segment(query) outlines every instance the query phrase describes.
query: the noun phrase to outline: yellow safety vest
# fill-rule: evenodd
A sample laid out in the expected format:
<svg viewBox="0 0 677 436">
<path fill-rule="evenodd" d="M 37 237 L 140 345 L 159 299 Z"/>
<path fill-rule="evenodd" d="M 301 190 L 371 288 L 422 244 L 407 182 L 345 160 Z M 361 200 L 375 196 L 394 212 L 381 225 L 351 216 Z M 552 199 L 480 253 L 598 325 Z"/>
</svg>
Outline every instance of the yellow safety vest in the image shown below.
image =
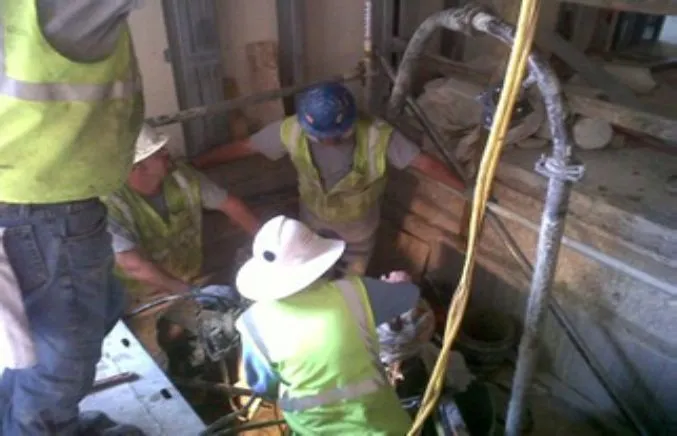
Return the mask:
<svg viewBox="0 0 677 436">
<path fill-rule="evenodd" d="M 176 169 L 163 182 L 163 192 L 169 214 L 167 222 L 150 206 L 142 196 L 125 186 L 111 196 L 105 197 L 104 201 L 108 207 L 110 216 L 126 228 L 135 229 L 139 239 L 138 248 L 156 264 L 174 276 L 189 283 L 200 276 L 202 265 L 202 210 L 199 179 L 194 169 L 182 163 L 177 163 Z M 146 302 L 148 289 L 142 284 L 126 275 L 120 268 L 116 266 L 116 273 L 122 280 L 130 296 L 129 307 L 135 307 Z"/>
<path fill-rule="evenodd" d="M 402 408 L 395 391 L 387 381 L 379 357 L 379 347 L 373 317 L 364 285 L 358 277 L 352 277 L 338 281 L 319 281 L 303 291 L 278 301 L 254 303 L 237 321 L 236 326 L 242 336 L 254 347 L 259 357 L 265 360 L 281 381 L 278 396 L 278 404 L 287 423 L 294 433 L 305 435 L 383 435 L 401 436 L 406 433 L 411 424 L 410 418 Z"/>
<path fill-rule="evenodd" d="M 14 203 L 50 203 L 80 200 L 108 194 L 123 185 L 132 163 L 134 144 L 141 127 L 144 110 L 140 79 L 129 32 L 125 28 L 113 54 L 100 62 L 80 63 L 68 59 L 51 47 L 42 34 L 34 0 L 3 0 L 0 9 L 0 123 L 2 130 L 0 137 L 0 201 Z"/>
<path fill-rule="evenodd" d="M 281 125 L 281 141 L 285 146 L 297 171 L 300 197 L 303 203 L 311 212 L 324 221 L 331 223 L 349 222 L 361 219 L 381 198 L 386 185 L 387 149 L 393 128 L 384 122 L 367 118 L 358 119 L 356 127 L 356 144 L 352 171 L 328 191 L 324 187 L 318 171 L 312 160 L 307 138 L 295 116 L 290 116 Z"/>
</svg>

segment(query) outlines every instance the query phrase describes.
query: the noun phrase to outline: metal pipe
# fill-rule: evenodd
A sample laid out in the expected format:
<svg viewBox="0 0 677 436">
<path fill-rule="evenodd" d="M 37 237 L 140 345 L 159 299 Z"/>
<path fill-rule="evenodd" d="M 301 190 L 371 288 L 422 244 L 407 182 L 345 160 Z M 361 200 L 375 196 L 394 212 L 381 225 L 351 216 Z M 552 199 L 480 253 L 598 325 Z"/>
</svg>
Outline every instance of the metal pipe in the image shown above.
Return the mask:
<svg viewBox="0 0 677 436">
<path fill-rule="evenodd" d="M 460 178 L 467 183 L 468 179 L 461 166 L 453 156 L 443 146 L 443 139 L 432 123 L 418 104 L 411 96 L 407 95 L 405 100 L 406 104 L 422 125 L 424 130 L 431 139 L 433 144 L 446 162 L 448 166 L 452 167 Z M 385 58 L 379 55 L 380 64 L 389 79 L 394 83 L 396 75 L 394 71 Z"/>
<path fill-rule="evenodd" d="M 593 352 L 586 344 L 583 338 L 578 332 L 562 307 L 553 295 L 548 306 L 558 323 L 590 369 L 622 412 L 630 422 L 641 422 L 628 407 L 623 405 L 623 399 L 615 391 L 613 386 L 605 376 L 602 365 L 594 356 Z M 535 231 L 539 231 L 539 226 L 490 200 L 488 204 L 488 222 L 495 230 L 498 236 L 516 261 L 525 278 L 530 281 L 534 268 L 498 216 L 502 216 L 517 222 Z M 677 292 L 671 284 L 659 280 L 647 273 L 617 259 L 607 255 L 587 245 L 563 236 L 562 241 L 568 246 L 594 260 L 630 275 L 639 280 L 647 282 L 673 295 Z M 440 136 L 418 104 L 411 97 L 407 95 L 405 102 L 419 120 L 434 144 L 447 161 L 447 165 L 452 165 L 458 169 L 458 165 L 442 145 Z M 394 71 L 381 56 L 381 64 L 388 77 L 394 80 Z M 446 187 L 456 194 L 463 198 L 471 200 L 470 196 L 452 188 Z"/>
<path fill-rule="evenodd" d="M 366 74 L 364 85 L 364 101 L 367 106 L 371 103 L 372 99 L 373 85 L 373 79 L 370 74 L 373 73 L 373 51 L 372 28 L 373 9 L 372 8 L 372 0 L 365 0 L 364 5 L 364 32 L 363 51 L 364 49 L 363 64 L 364 70 Z"/>
<path fill-rule="evenodd" d="M 363 77 L 362 71 L 354 71 L 343 74 L 329 77 L 324 79 L 304 84 L 286 87 L 224 101 L 216 104 L 205 106 L 201 106 L 180 111 L 173 114 L 155 116 L 147 118 L 146 122 L 153 127 L 157 127 L 176 123 L 189 121 L 198 118 L 230 111 L 245 106 L 252 105 L 292 95 L 318 85 L 329 82 L 347 82 L 357 80 Z"/>
<path fill-rule="evenodd" d="M 535 80 L 543 97 L 553 140 L 553 156 L 537 163 L 537 171 L 549 178 L 548 188 L 538 241 L 536 266 L 532 279 L 530 296 L 525 319 L 525 328 L 520 350 L 508 415 L 507 435 L 519 435 L 522 425 L 526 394 L 532 382 L 538 355 L 538 333 L 543 323 L 546 307 L 557 304 L 549 298 L 563 234 L 571 183 L 582 176 L 582 167 L 573 165 L 571 141 L 564 121 L 565 117 L 559 81 L 547 63 L 533 52 L 529 57 L 530 81 Z M 411 84 L 414 66 L 428 39 L 437 28 L 441 27 L 470 34 L 474 30 L 486 33 L 509 45 L 513 42 L 514 28 L 506 23 L 487 13 L 480 7 L 470 4 L 462 8 L 444 11 L 433 15 L 424 21 L 412 37 L 403 57 L 394 85 L 388 109 L 396 114 L 400 112 Z M 561 324 L 590 366 L 595 366 L 596 361 L 588 359 L 587 349 L 569 323 L 562 319 L 563 312 L 560 307 L 555 317 Z M 499 234 L 507 237 L 504 241 L 513 254 L 524 269 L 528 270 L 528 261 L 501 224 Z M 620 410 L 636 428 L 643 429 L 643 425 L 622 401 L 620 396 L 612 394 Z M 601 371 L 594 371 L 606 389 L 610 389 L 611 385 Z"/>
</svg>

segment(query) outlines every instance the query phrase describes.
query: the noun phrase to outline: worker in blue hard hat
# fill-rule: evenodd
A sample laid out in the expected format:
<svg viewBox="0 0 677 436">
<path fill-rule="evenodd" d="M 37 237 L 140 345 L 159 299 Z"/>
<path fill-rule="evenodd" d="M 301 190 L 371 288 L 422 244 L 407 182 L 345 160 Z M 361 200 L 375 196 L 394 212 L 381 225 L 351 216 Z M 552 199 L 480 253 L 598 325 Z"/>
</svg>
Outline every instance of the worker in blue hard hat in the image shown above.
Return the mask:
<svg viewBox="0 0 677 436">
<path fill-rule="evenodd" d="M 348 244 L 342 259 L 344 272 L 362 274 L 366 271 L 373 248 L 380 219 L 380 201 L 384 194 L 388 164 L 400 169 L 412 167 L 420 170 L 436 180 L 458 189 L 464 189 L 464 183 L 436 158 L 421 151 L 419 147 L 384 121 L 359 114 L 354 98 L 347 88 L 337 83 L 328 83 L 311 88 L 299 95 L 297 101 L 297 114 L 268 125 L 249 138 L 212 149 L 195 159 L 192 163 L 199 168 L 206 168 L 238 159 L 259 152 L 273 161 L 288 155 L 296 168 L 301 199 L 300 218 L 315 231 L 326 236 L 340 238 Z"/>
</svg>

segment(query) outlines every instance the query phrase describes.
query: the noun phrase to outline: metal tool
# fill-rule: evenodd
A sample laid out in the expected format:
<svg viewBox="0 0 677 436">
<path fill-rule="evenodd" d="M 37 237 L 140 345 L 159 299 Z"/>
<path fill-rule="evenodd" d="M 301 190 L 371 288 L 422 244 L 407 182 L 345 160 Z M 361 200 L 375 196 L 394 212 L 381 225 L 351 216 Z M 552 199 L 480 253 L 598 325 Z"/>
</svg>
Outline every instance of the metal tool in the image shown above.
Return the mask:
<svg viewBox="0 0 677 436">
<path fill-rule="evenodd" d="M 137 380 L 141 377 L 139 375 L 133 372 L 123 372 L 112 376 L 103 378 L 95 381 L 91 390 L 90 395 L 119 385 L 132 382 Z"/>
</svg>

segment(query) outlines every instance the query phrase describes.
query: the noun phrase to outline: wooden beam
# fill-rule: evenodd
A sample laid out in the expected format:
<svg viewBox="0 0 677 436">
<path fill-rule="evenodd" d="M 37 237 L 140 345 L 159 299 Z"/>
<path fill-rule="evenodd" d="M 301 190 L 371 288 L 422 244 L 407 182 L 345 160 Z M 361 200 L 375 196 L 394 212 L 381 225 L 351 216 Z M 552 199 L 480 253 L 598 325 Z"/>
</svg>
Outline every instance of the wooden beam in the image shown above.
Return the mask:
<svg viewBox="0 0 677 436">
<path fill-rule="evenodd" d="M 635 0 L 559 0 L 564 3 L 572 3 L 594 7 L 621 11 L 660 15 L 677 15 L 677 3 L 673 0 L 643 0 L 639 1 Z"/>
<path fill-rule="evenodd" d="M 538 33 L 536 41 L 537 46 L 546 48 L 563 61 L 570 67 L 579 73 L 584 80 L 602 91 L 608 96 L 610 100 L 628 106 L 638 108 L 641 104 L 633 92 L 629 88 L 618 81 L 615 77 L 593 61 L 570 42 L 566 40 L 559 34 L 551 30 L 549 31 L 543 30 Z"/>
<path fill-rule="evenodd" d="M 572 112 L 590 117 L 604 120 L 612 124 L 649 135 L 670 142 L 675 142 L 677 139 L 677 119 L 673 119 L 662 115 L 635 109 L 607 102 L 567 91 L 566 95 L 568 104 Z"/>
</svg>

